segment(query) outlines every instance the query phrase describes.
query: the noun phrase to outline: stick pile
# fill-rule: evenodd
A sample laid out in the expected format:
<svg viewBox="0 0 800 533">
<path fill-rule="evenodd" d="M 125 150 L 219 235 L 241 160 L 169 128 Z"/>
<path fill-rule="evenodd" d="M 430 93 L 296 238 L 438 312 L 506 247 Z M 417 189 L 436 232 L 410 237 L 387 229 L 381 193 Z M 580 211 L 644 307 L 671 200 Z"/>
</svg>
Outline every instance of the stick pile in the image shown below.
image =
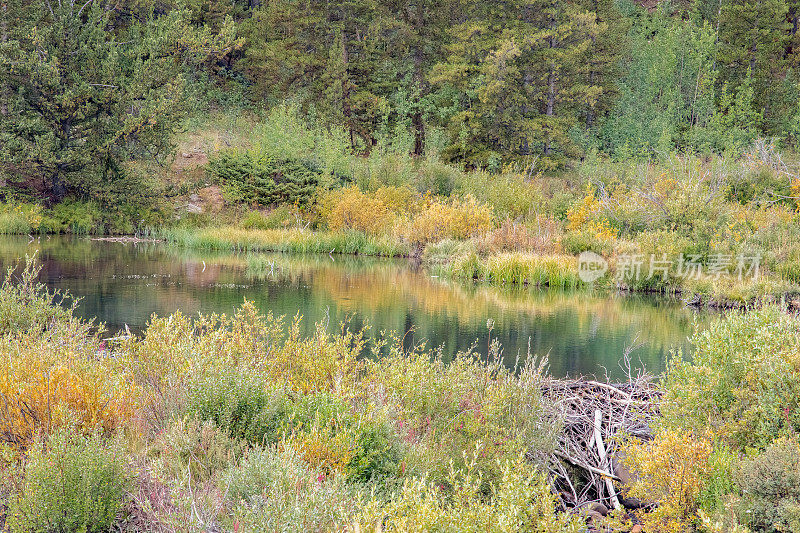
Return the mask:
<svg viewBox="0 0 800 533">
<path fill-rule="evenodd" d="M 579 508 L 594 502 L 600 502 L 610 509 L 620 507 L 618 492 L 620 479 L 614 474 L 614 463 L 621 436 L 630 436 L 646 439 L 651 436 L 650 423 L 657 411 L 660 394 L 652 376 L 646 373 L 628 377 L 628 382 L 617 384 L 586 379 L 564 380 L 548 379 L 543 384 L 544 397 L 555 405 L 563 424 L 549 468 L 553 485 L 557 490 L 565 508 Z"/>
</svg>

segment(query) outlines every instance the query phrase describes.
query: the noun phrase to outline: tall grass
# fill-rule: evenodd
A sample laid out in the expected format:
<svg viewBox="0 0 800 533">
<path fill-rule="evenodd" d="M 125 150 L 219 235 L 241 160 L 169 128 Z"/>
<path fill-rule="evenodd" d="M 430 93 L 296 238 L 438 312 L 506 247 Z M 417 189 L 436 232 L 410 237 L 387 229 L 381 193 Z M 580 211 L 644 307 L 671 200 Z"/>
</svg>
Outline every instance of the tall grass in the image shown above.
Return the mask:
<svg viewBox="0 0 800 533">
<path fill-rule="evenodd" d="M 568 289 L 580 287 L 585 283 L 579 278 L 577 262 L 574 257 L 557 255 L 542 255 L 520 252 L 494 254 L 484 258 L 473 252 L 453 258 L 447 263 L 438 268 L 439 274 L 458 279 L 473 279 L 498 283 L 543 286 Z"/>
<path fill-rule="evenodd" d="M 32 231 L 32 227 L 23 215 L 14 211 L 8 211 L 0 213 L 0 234 L 7 235 L 27 234 Z"/>
<path fill-rule="evenodd" d="M 406 257 L 410 255 L 409 247 L 386 236 L 372 237 L 356 231 L 320 232 L 305 231 L 297 229 L 277 230 L 242 229 L 237 227 L 228 226 L 217 228 L 195 229 L 164 229 L 156 231 L 155 235 L 169 243 L 189 248 L 211 250 L 223 250 L 247 252 L 269 252 L 348 254 L 354 254 L 389 257 Z"/>
</svg>

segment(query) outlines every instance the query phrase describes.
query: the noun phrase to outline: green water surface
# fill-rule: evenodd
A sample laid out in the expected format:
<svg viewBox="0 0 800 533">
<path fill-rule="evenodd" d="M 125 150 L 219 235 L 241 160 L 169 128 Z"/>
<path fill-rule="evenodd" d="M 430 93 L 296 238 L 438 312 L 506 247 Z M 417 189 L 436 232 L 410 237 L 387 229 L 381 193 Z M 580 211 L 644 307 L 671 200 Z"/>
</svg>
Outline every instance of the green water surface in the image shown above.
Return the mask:
<svg viewBox="0 0 800 533">
<path fill-rule="evenodd" d="M 52 288 L 65 289 L 80 298 L 79 313 L 85 317 L 97 317 L 113 333 L 126 326 L 140 332 L 153 314 L 164 315 L 179 310 L 188 314 L 219 312 L 230 313 L 247 298 L 263 311 L 286 316 L 303 315 L 303 327 L 310 332 L 316 322 L 323 321 L 334 331 L 342 320 L 349 320 L 350 327 L 370 326 L 369 335 L 394 332 L 403 338 L 407 346 L 423 343 L 441 349 L 445 358 L 472 347 L 484 355 L 492 338 L 502 343 L 504 358 L 508 365 L 531 354 L 548 357 L 550 370 L 556 376 L 609 373 L 614 379 L 624 376 L 620 363 L 627 349 L 634 366 L 656 372 L 663 370 L 671 349 L 691 350 L 687 340 L 696 324 L 701 328 L 711 316 L 685 308 L 679 300 L 651 296 L 498 286 L 447 281 L 434 277 L 413 262 L 344 256 L 294 256 L 275 254 L 254 256 L 198 252 L 172 248 L 160 243 L 130 244 L 75 238 L 45 236 L 37 239 L 5 237 L 0 241 L 0 261 L 5 267 L 38 250 L 43 266 L 41 278 Z M 493 321 L 491 334 L 486 322 Z"/>
</svg>

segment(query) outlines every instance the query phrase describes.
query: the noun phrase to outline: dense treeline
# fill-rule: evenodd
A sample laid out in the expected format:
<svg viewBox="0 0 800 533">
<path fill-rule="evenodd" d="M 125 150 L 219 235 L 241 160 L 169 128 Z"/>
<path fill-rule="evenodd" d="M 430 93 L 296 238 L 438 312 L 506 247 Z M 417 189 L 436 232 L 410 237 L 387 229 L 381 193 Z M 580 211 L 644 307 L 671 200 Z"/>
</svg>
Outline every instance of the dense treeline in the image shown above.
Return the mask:
<svg viewBox="0 0 800 533">
<path fill-rule="evenodd" d="M 349 0 L 329 3 L 310 0 L 192 0 L 188 2 L 149 0 L 95 0 L 72 2 L 5 0 L 0 11 L 0 88 L 2 92 L 0 154 L 7 179 L 41 180 L 40 188 L 57 200 L 70 191 L 103 198 L 139 188 L 121 177 L 120 162 L 134 158 L 166 158 L 171 135 L 190 104 L 204 106 L 265 108 L 290 99 L 320 123 L 345 127 L 354 153 L 366 154 L 379 145 L 401 147 L 415 154 L 436 153 L 446 161 L 468 168 L 498 169 L 503 162 L 523 158 L 536 160 L 539 169 L 553 169 L 588 153 L 601 152 L 622 159 L 672 151 L 717 152 L 741 149 L 759 135 L 794 145 L 800 132 L 797 32 L 799 4 L 792 0 L 697 0 L 641 6 L 630 0 L 512 0 L 500 3 L 471 0 Z"/>
</svg>

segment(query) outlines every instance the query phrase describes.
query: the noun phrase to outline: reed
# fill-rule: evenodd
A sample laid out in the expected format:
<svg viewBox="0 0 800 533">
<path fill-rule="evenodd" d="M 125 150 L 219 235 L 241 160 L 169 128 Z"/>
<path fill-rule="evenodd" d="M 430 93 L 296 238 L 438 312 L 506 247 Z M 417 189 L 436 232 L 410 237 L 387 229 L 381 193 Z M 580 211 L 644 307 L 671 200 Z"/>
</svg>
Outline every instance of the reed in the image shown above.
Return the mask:
<svg viewBox="0 0 800 533">
<path fill-rule="evenodd" d="M 314 253 L 365 255 L 391 257 L 402 257 L 410 255 L 409 247 L 384 236 L 376 237 L 353 231 L 340 231 L 334 232 L 293 229 L 245 229 L 229 226 L 217 228 L 193 229 L 165 229 L 156 231 L 156 236 L 171 244 L 193 249 L 224 250 L 239 252 L 267 252 Z"/>
<path fill-rule="evenodd" d="M 519 252 L 503 253 L 482 257 L 473 252 L 454 258 L 438 269 L 442 276 L 460 279 L 473 279 L 503 284 L 516 284 L 555 287 L 568 289 L 582 286 L 583 284 L 578 275 L 577 261 L 574 257 L 557 255 L 541 255 Z"/>
</svg>

